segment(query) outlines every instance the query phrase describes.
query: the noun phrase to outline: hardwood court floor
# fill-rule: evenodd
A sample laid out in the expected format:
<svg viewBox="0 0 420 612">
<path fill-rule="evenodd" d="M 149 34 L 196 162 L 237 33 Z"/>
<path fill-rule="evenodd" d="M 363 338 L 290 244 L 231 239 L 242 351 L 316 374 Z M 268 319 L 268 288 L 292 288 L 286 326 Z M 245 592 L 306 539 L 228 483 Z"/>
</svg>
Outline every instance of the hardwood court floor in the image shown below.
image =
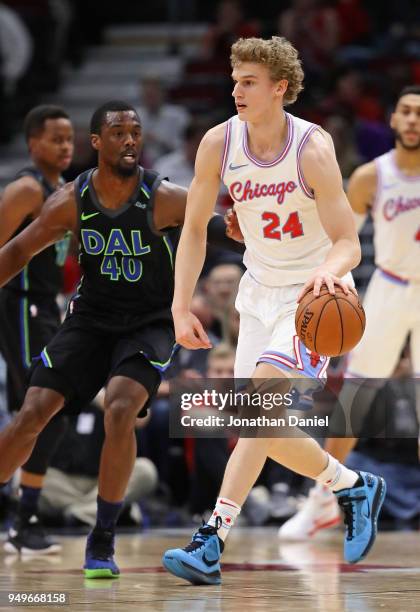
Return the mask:
<svg viewBox="0 0 420 612">
<path fill-rule="evenodd" d="M 280 544 L 277 538 L 277 530 L 270 528 L 238 529 L 230 537 L 223 561 L 223 585 L 214 587 L 194 587 L 165 572 L 160 563 L 161 554 L 167 548 L 186 544 L 192 532 L 184 530 L 152 530 L 144 534 L 120 535 L 117 544 L 117 559 L 123 574 L 119 580 L 85 580 L 80 570 L 84 549 L 85 537 L 63 537 L 63 550 L 60 556 L 54 556 L 23 559 L 0 552 L 0 591 L 68 591 L 70 598 L 70 607 L 41 606 L 26 609 L 43 610 L 123 612 L 139 611 L 190 612 L 216 611 L 237 612 L 253 611 L 334 612 L 409 612 L 420 611 L 420 532 L 381 533 L 372 552 L 364 562 L 353 566 L 343 563 L 341 554 L 342 540 L 341 533 L 337 531 L 318 535 L 312 542 Z M 10 611 L 14 608 L 2 606 L 0 610 Z"/>
</svg>

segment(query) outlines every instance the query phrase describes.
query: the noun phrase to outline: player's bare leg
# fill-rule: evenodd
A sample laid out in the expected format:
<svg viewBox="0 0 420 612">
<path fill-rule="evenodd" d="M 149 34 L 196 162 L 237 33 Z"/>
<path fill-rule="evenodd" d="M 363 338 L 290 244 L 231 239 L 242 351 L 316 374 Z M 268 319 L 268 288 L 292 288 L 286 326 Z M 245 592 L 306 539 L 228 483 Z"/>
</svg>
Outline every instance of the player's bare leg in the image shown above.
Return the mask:
<svg viewBox="0 0 420 612">
<path fill-rule="evenodd" d="M 104 418 L 105 434 L 105 440 L 102 450 L 99 475 L 99 495 L 104 499 L 110 502 L 118 502 L 122 500 L 135 462 L 137 447 L 135 432 L 136 417 L 148 398 L 148 394 L 143 385 L 127 377 L 121 376 L 115 376 L 110 381 L 105 394 L 105 414 Z"/>
<path fill-rule="evenodd" d="M 9 480 L 17 468 L 23 465 L 29 458 L 35 445 L 37 437 L 51 419 L 64 405 L 64 397 L 57 392 L 50 389 L 37 387 L 30 387 L 27 392 L 21 409 L 10 423 L 0 434 L 0 454 L 1 458 L 0 469 L 0 482 L 5 482 Z"/>
<path fill-rule="evenodd" d="M 358 438 L 350 437 L 343 437 L 341 438 L 330 438 L 326 439 L 324 446 L 325 451 L 330 454 L 343 464 L 350 453 L 356 445 Z"/>
<path fill-rule="evenodd" d="M 137 415 L 148 399 L 148 393 L 144 386 L 132 379 L 124 376 L 114 376 L 109 382 L 105 395 L 105 413 L 104 417 L 105 439 L 101 455 L 98 490 L 98 506 L 96 526 L 88 536 L 84 569 L 85 576 L 89 578 L 113 578 L 119 576 L 119 569 L 113 560 L 114 550 L 115 526 L 122 507 L 126 488 L 135 462 L 137 446 L 135 434 L 135 427 Z"/>
<path fill-rule="evenodd" d="M 301 432 L 298 437 L 264 438 L 240 438 L 228 462 L 219 496 L 234 500 L 238 507 L 242 505 L 259 475 L 268 457 L 272 457 L 276 461 L 298 473 L 315 479 L 326 467 L 328 463 L 328 456 L 316 441 L 309 437 L 302 437 Z M 290 388 L 290 380 L 282 370 L 265 363 L 260 363 L 256 369 L 253 378 L 269 381 L 277 378 L 276 392 L 285 394 Z M 289 434 L 293 435 L 292 428 Z"/>
<path fill-rule="evenodd" d="M 241 506 L 258 476 L 268 456 L 296 472 L 313 478 L 325 485 L 335 492 L 345 512 L 347 529 L 344 551 L 346 559 L 350 562 L 356 562 L 368 552 L 376 536 L 376 519 L 385 494 L 384 480 L 369 474 L 355 472 L 342 465 L 333 457 L 323 450 L 317 442 L 309 437 L 292 437 L 293 433 L 290 427 L 290 437 L 274 438 L 240 438 L 228 462 L 219 497 L 210 520 L 195 534 L 191 543 L 185 549 L 171 549 L 164 554 L 163 565 L 173 574 L 195 584 L 217 584 L 221 582 L 221 577 L 219 560 L 224 547 L 224 542 L 240 511 Z M 284 388 L 288 389 L 290 384 L 282 371 L 265 363 L 259 364 L 252 378 L 270 381 L 274 378 L 285 381 Z M 371 507 L 375 517 L 368 521 L 362 516 L 361 509 L 356 512 L 355 506 L 367 503 Z"/>
<path fill-rule="evenodd" d="M 324 445 L 325 451 L 344 465 L 348 455 L 356 445 L 358 438 L 353 435 L 362 431 L 365 418 L 377 392 L 377 387 L 367 384 L 361 384 L 362 380 L 346 379 L 338 398 L 338 405 L 331 415 L 330 424 L 332 431 L 339 431 L 343 429 L 342 419 L 344 414 L 346 425 L 346 437 L 334 438 L 327 438 Z M 296 514 L 286 521 L 280 528 L 278 534 L 280 539 L 287 540 L 304 540 L 311 537 L 321 530 L 336 526 L 341 520 L 339 507 L 336 498 L 331 491 L 320 482 L 317 482 L 315 486 L 310 490 L 308 496 Z"/>
</svg>

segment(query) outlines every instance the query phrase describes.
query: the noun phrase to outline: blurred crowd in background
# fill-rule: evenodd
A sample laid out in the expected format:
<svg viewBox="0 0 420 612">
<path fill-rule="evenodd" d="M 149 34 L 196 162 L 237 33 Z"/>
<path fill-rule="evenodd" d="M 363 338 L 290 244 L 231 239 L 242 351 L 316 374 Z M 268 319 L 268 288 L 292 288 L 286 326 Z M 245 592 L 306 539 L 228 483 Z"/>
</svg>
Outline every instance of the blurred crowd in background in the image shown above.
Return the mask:
<svg viewBox="0 0 420 612">
<path fill-rule="evenodd" d="M 302 0 L 254 2 L 223 0 L 216 5 L 189 0 L 126 3 L 123 9 L 107 2 L 87 2 L 64 0 L 9 0 L 0 3 L 0 166 L 7 158 L 8 146 L 21 131 L 23 117 L 35 104 L 54 99 L 68 77 L 83 66 L 92 45 L 101 46 L 107 28 L 112 24 L 204 24 L 198 52 L 184 61 L 183 70 L 176 80 L 166 74 L 153 74 L 140 79 L 133 71 L 132 82 L 136 89 L 144 139 L 142 163 L 187 188 L 191 180 L 197 146 L 208 128 L 233 114 L 229 57 L 230 46 L 238 37 L 282 35 L 289 39 L 299 50 L 305 73 L 305 88 L 290 112 L 324 127 L 332 134 L 344 180 L 357 166 L 389 150 L 394 140 L 387 121 L 396 95 L 406 84 L 420 83 L 420 4 L 415 0 Z M 244 269 L 239 254 L 210 249 L 192 308 L 208 332 L 215 349 L 193 352 L 181 348 L 146 419 L 138 429 L 139 457 L 122 520 L 125 524 L 183 525 L 205 514 L 213 505 L 234 440 L 178 439 L 169 438 L 168 414 L 170 409 L 168 380 L 172 377 L 232 377 L 239 320 L 233 302 Z M 83 415 L 69 415 L 69 428 L 52 466 L 43 497 L 44 518 L 51 524 L 72 526 L 94 522 L 99 454 L 104 434 L 101 413 L 100 397 Z M 374 460 L 396 465 L 395 483 L 388 483 L 390 492 L 385 505 L 385 518 L 394 529 L 416 527 L 420 512 L 420 472 L 417 455 L 417 440 L 403 437 L 416 418 L 414 393 L 410 381 L 409 355 L 404 353 L 398 375 L 378 394 L 374 411 L 391 402 L 402 439 L 362 441 L 357 448 L 357 465 Z M 268 461 L 243 510 L 243 520 L 255 525 L 283 521 L 294 513 L 311 483 Z M 96 162 L 86 139 L 76 143 L 76 156 L 65 178 L 70 179 Z M 75 287 L 79 273 L 75 254 L 71 255 L 65 267 L 63 304 Z M 412 489 L 402 491 L 397 470 L 409 472 Z M 364 263 L 372 271 L 371 235 L 367 234 Z M 166 38 L 167 54 L 171 58 L 179 52 L 176 39 Z M 222 191 L 217 205 L 222 213 L 230 204 L 230 198 Z M 329 376 L 340 377 L 343 365 L 335 361 Z M 5 423 L 8 418 L 4 397 L 0 406 L 0 418 Z M 362 291 L 369 275 L 362 276 L 357 284 Z"/>
<path fill-rule="evenodd" d="M 346 178 L 356 165 L 381 153 L 389 147 L 392 138 L 387 127 L 387 117 L 395 95 L 406 84 L 420 81 L 420 5 L 414 0 L 384 0 L 379 3 L 374 0 L 296 0 L 260 3 L 235 0 L 222 0 L 212 10 L 193 0 L 157 2 L 147 9 L 141 2 L 131 2 L 126 13 L 109 2 L 57 0 L 8 0 L 0 3 L 0 105 L 2 117 L 0 140 L 5 143 L 20 126 L 20 121 L 29 108 L 60 87 L 65 66 L 69 64 L 76 68 L 83 63 L 89 45 L 100 44 L 105 27 L 114 22 L 141 23 L 182 19 L 188 22 L 209 20 L 208 27 L 202 38 L 201 53 L 186 63 L 184 77 L 173 87 L 165 88 L 166 75 L 156 75 L 162 91 L 152 82 L 144 83 L 142 88 L 144 119 L 146 131 L 144 158 L 147 163 L 154 163 L 159 155 L 171 152 L 180 145 L 189 114 L 200 113 L 210 124 L 231 115 L 229 50 L 232 42 L 241 36 L 260 36 L 283 35 L 299 49 L 305 71 L 305 88 L 293 110 L 298 116 L 321 124 L 333 134 L 343 174 Z M 183 109 L 166 109 L 158 124 L 156 114 L 167 97 L 168 105 L 179 104 Z M 177 47 L 168 40 L 168 54 L 177 54 Z M 165 121 L 176 120 L 168 131 Z"/>
</svg>

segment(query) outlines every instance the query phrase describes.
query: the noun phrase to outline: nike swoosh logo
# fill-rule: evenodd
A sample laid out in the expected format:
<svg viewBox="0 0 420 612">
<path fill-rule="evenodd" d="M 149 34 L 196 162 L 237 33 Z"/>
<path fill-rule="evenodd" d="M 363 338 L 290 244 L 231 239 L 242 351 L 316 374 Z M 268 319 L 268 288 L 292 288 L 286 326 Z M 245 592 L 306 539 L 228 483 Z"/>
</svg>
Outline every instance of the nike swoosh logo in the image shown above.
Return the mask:
<svg viewBox="0 0 420 612">
<path fill-rule="evenodd" d="M 236 508 L 234 505 L 229 503 L 222 500 L 220 500 L 220 504 L 227 505 L 231 507 Z"/>
<path fill-rule="evenodd" d="M 204 562 L 207 567 L 211 567 L 216 564 L 217 564 L 218 560 L 218 559 L 210 561 L 206 558 L 206 554 L 204 552 L 203 554 L 202 561 Z"/>
<path fill-rule="evenodd" d="M 87 214 L 83 213 L 81 215 L 81 220 L 84 221 L 90 219 L 90 218 L 95 216 L 101 213 L 97 212 L 94 212 L 96 213 Z"/>
<path fill-rule="evenodd" d="M 230 162 L 229 169 L 232 171 L 248 166 L 248 164 L 244 164 L 235 166 L 231 163 Z"/>
</svg>

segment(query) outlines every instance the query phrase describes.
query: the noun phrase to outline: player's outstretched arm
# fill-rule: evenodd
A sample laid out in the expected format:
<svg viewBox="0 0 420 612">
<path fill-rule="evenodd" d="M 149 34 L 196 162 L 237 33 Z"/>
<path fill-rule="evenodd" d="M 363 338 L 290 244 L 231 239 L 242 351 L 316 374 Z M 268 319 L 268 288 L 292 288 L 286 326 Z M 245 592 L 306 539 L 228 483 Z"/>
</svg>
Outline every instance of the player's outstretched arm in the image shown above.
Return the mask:
<svg viewBox="0 0 420 612">
<path fill-rule="evenodd" d="M 322 284 L 326 284 L 331 294 L 335 293 L 334 284 L 340 285 L 347 294 L 352 288 L 340 278 L 357 266 L 360 261 L 361 251 L 352 210 L 344 191 L 341 173 L 337 162 L 331 137 L 325 132 L 316 130 L 312 135 L 303 151 L 301 164 L 306 183 L 311 187 L 314 192 L 317 207 L 321 222 L 332 243 L 332 247 L 328 253 L 325 261 L 305 284 L 298 299 L 313 285 L 314 295 L 318 295 Z"/>
<path fill-rule="evenodd" d="M 0 217 L 1 221 L 0 228 L 0 247 L 5 244 L 20 226 L 27 217 L 31 217 L 35 218 L 40 212 L 44 198 L 42 186 L 31 176 L 24 176 L 7 185 L 2 195 L 0 202 Z"/>
<path fill-rule="evenodd" d="M 189 349 L 208 348 L 212 347 L 209 340 L 199 321 L 190 311 L 190 305 L 195 287 L 204 262 L 207 237 L 207 226 L 214 209 L 220 182 L 220 168 L 224 138 L 224 125 L 219 125 L 212 129 L 204 136 L 197 153 L 195 168 L 195 175 L 188 193 L 185 220 L 178 248 L 175 269 L 175 291 L 172 309 L 174 320 L 177 342 Z"/>
<path fill-rule="evenodd" d="M 69 183 L 49 197 L 42 208 L 41 214 L 26 228 L 0 249 L 0 288 L 20 272 L 35 255 L 60 239 L 70 230 L 74 232 L 77 227 L 77 206 L 74 194 L 73 184 Z"/>
</svg>

